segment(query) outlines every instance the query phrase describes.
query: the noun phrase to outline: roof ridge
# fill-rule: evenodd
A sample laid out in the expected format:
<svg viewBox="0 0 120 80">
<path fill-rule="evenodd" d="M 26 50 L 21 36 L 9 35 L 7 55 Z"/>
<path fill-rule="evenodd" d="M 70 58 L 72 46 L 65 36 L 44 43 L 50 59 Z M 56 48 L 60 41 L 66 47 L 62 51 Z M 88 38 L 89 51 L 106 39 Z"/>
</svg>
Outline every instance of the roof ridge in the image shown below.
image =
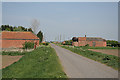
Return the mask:
<svg viewBox="0 0 120 80">
<path fill-rule="evenodd" d="M 85 37 L 88 38 L 102 38 L 100 37 Z M 80 38 L 84 38 L 82 37 L 77 37 Z"/>
<path fill-rule="evenodd" d="M 4 32 L 32 32 L 30 31 L 1 31 Z"/>
</svg>

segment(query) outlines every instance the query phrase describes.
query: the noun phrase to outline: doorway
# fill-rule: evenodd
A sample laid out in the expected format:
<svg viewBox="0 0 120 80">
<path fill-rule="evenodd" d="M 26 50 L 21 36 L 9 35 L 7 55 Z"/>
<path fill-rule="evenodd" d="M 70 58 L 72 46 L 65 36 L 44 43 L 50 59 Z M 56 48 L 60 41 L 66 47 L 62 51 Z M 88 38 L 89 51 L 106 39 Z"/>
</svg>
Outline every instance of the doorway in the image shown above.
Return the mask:
<svg viewBox="0 0 120 80">
<path fill-rule="evenodd" d="M 96 42 L 93 42 L 93 47 L 97 46 L 96 45 Z"/>
</svg>

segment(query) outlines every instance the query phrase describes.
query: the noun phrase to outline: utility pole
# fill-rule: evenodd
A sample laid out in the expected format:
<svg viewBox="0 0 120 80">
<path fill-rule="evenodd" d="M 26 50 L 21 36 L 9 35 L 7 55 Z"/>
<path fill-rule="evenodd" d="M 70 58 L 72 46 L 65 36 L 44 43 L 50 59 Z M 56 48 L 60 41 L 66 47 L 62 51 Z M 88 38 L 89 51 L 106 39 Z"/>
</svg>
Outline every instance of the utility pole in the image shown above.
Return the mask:
<svg viewBox="0 0 120 80">
<path fill-rule="evenodd" d="M 55 37 L 55 41 L 57 41 L 57 37 Z"/>
<path fill-rule="evenodd" d="M 63 39 L 65 42 L 65 35 L 64 33 Z"/>
<path fill-rule="evenodd" d="M 60 36 L 60 43 L 61 41 L 61 34 Z"/>
<path fill-rule="evenodd" d="M 55 39 L 54 41 L 56 41 L 56 36 Z"/>
<path fill-rule="evenodd" d="M 57 35 L 58 39 L 57 41 L 59 42 L 59 35 L 58 36 Z"/>
<path fill-rule="evenodd" d="M 71 37 L 68 37 L 68 41 L 69 39 Z"/>
</svg>

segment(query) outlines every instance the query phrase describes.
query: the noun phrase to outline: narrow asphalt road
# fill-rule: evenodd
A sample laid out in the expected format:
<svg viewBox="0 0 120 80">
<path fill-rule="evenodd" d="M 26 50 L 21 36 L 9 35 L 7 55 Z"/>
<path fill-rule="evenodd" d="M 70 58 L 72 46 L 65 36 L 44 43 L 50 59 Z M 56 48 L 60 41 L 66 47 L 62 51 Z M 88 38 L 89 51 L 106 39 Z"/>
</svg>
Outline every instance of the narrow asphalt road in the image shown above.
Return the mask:
<svg viewBox="0 0 120 80">
<path fill-rule="evenodd" d="M 74 53 L 68 50 L 55 45 L 56 44 L 51 44 L 51 46 L 55 49 L 58 56 L 60 60 L 65 72 L 69 78 L 118 78 L 118 71 L 113 69 L 112 68 L 100 63 L 84 57 Z"/>
</svg>

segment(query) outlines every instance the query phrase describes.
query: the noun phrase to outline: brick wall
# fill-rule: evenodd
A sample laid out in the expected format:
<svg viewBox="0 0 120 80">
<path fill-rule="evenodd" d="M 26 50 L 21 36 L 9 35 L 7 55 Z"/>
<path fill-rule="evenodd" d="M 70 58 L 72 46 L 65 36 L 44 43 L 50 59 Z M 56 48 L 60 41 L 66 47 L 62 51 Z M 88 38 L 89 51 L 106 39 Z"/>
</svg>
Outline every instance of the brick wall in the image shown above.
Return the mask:
<svg viewBox="0 0 120 80">
<path fill-rule="evenodd" d="M 78 46 L 78 42 L 72 42 L 73 47 L 74 46 Z"/>
<path fill-rule="evenodd" d="M 106 47 L 106 41 L 87 41 L 87 44 L 89 44 L 89 46 L 93 46 L 93 42 L 95 42 L 96 46 L 95 44 L 95 47 Z"/>
<path fill-rule="evenodd" d="M 22 48 L 24 46 L 22 44 L 26 43 L 25 42 L 25 41 L 29 42 L 28 41 L 32 42 L 30 41 L 35 42 L 37 42 L 37 46 L 39 46 L 39 40 L 6 40 L 2 40 L 2 48 Z"/>
<path fill-rule="evenodd" d="M 106 47 L 106 41 L 90 41 L 86 41 L 86 37 L 78 37 L 78 42 L 73 42 L 72 45 L 75 46 L 84 46 L 88 44 L 90 45 L 88 46 L 93 46 L 93 42 L 95 43 L 95 47 Z"/>
<path fill-rule="evenodd" d="M 78 46 L 85 46 L 86 45 L 86 41 L 78 41 Z"/>
<path fill-rule="evenodd" d="M 93 46 L 93 41 L 87 41 L 87 44 L 89 44 L 89 46 Z"/>
</svg>

